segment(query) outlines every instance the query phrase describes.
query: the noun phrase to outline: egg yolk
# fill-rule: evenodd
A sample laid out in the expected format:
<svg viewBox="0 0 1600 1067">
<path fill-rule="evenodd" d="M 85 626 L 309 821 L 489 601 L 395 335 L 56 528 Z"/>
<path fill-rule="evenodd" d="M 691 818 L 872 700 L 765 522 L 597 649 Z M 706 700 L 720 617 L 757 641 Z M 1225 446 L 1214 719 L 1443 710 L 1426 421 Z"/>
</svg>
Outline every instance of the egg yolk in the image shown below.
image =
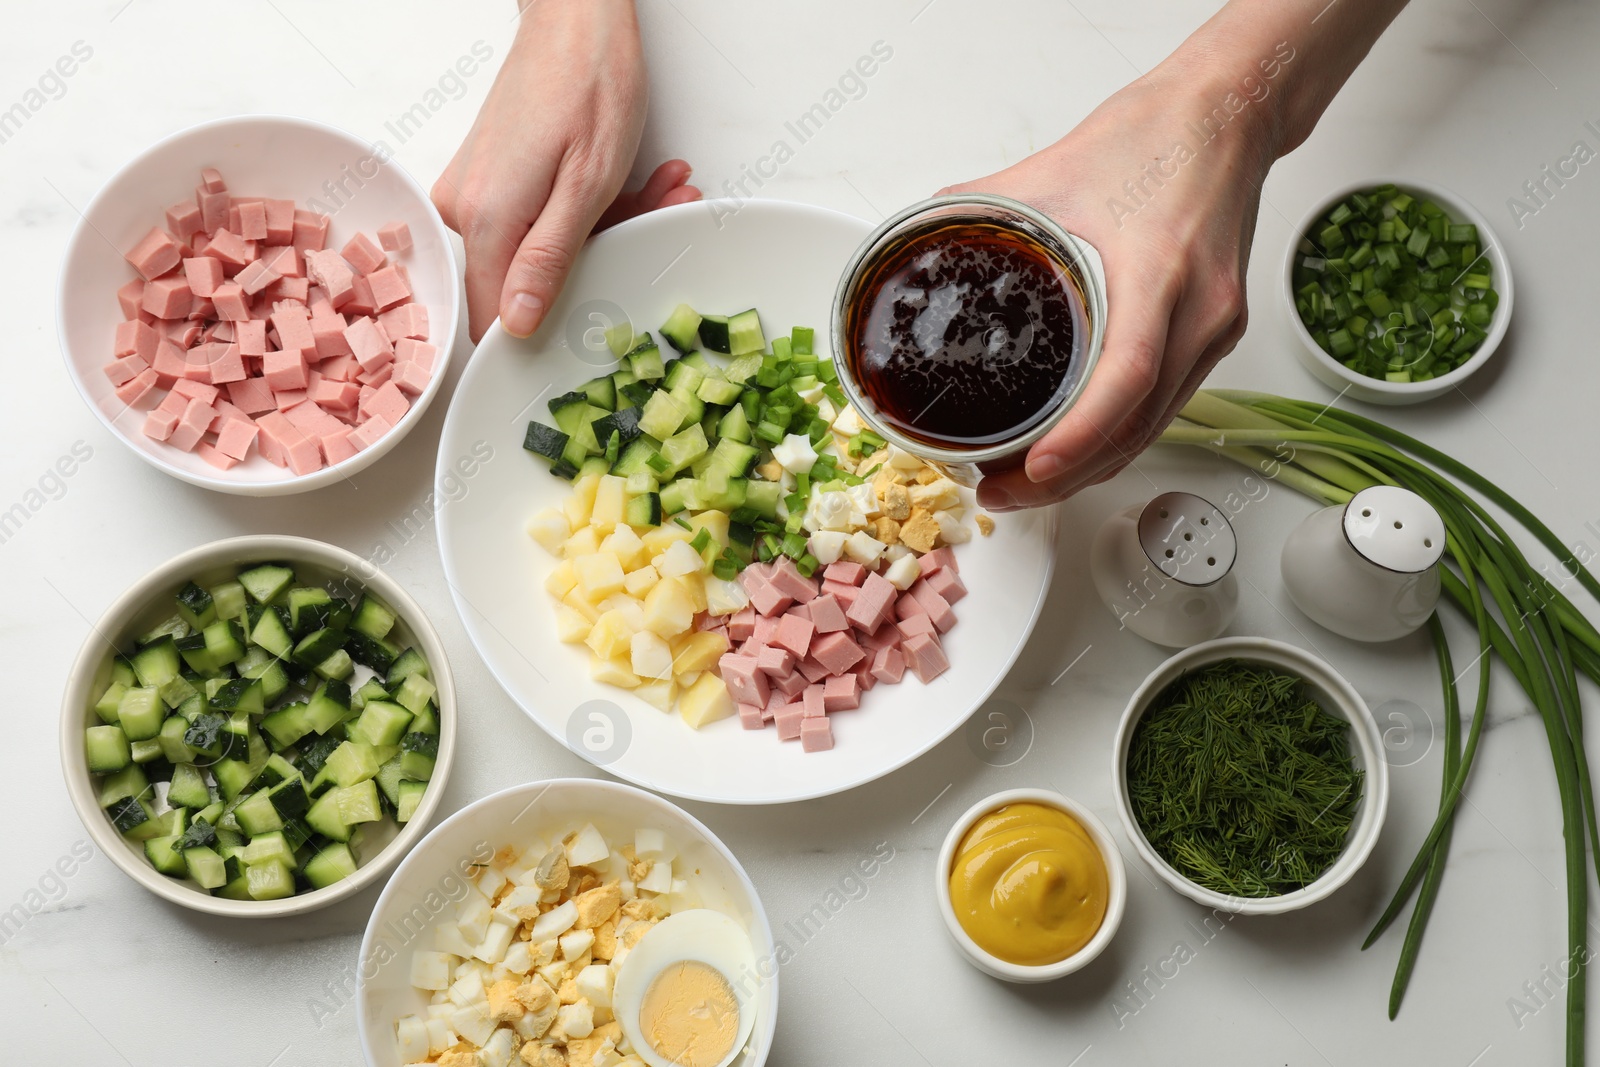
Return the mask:
<svg viewBox="0 0 1600 1067">
<path fill-rule="evenodd" d="M 1109 887 L 1106 861 L 1085 828 L 1067 812 L 1041 804 L 1023 803 L 1004 806 L 980 818 L 960 841 L 948 880 L 952 904 L 960 925 L 981 948 L 1003 961 L 1034 967 L 1059 962 L 1083 948 L 1100 928 L 1106 913 Z"/>
<path fill-rule="evenodd" d="M 639 1017 L 639 1028 L 653 1050 L 681 1067 L 716 1067 L 731 1051 L 739 1029 L 739 1007 L 730 983 L 719 971 L 701 961 L 685 960 L 669 965 L 652 980 L 642 999 Z"/>
</svg>

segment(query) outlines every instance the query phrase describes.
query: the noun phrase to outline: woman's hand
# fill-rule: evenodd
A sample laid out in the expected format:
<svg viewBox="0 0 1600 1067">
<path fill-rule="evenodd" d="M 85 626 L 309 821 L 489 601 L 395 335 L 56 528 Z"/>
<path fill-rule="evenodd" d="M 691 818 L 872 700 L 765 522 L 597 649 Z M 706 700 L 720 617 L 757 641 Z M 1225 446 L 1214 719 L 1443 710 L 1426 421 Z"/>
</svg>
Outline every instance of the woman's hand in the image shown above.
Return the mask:
<svg viewBox="0 0 1600 1067">
<path fill-rule="evenodd" d="M 1110 98 L 1060 141 L 998 174 L 945 191 L 998 193 L 1031 204 L 1095 246 L 1104 263 L 1108 312 L 1103 353 L 1081 398 L 1056 427 L 1030 449 L 1025 465 L 984 479 L 978 492 L 983 506 L 996 510 L 1043 505 L 1113 476 L 1154 440 L 1211 369 L 1237 343 L 1246 325 L 1244 280 L 1262 181 L 1273 158 L 1271 125 L 1243 110 L 1206 143 L 1186 123 L 1205 132 L 1200 120 L 1230 91 L 1165 80 L 1155 72 Z"/>
<path fill-rule="evenodd" d="M 506 331 L 521 337 L 534 332 L 557 297 L 581 245 L 593 231 L 656 208 L 699 199 L 699 190 L 687 184 L 691 168 L 680 159 L 660 165 L 638 192 L 621 193 L 639 145 L 648 98 L 644 59 L 632 0 L 542 0 L 527 6 L 511 49 L 468 136 L 431 191 L 444 221 L 463 236 L 467 256 L 466 281 L 470 336 L 476 342 L 498 314 Z"/>
</svg>

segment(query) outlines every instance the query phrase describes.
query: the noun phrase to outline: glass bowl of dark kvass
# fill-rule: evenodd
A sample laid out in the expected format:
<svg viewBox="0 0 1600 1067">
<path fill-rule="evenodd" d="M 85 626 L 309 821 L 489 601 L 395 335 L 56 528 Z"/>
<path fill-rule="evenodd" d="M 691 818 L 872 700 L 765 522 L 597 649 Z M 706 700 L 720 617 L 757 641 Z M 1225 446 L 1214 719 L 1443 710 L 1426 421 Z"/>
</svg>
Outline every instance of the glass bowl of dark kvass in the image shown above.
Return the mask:
<svg viewBox="0 0 1600 1067">
<path fill-rule="evenodd" d="M 934 463 L 990 471 L 1021 463 L 1029 447 L 1048 432 L 1079 399 L 1102 349 L 1106 307 L 1102 267 L 1095 249 L 1028 205 L 996 195 L 966 194 L 934 198 L 911 206 L 885 221 L 857 249 L 838 283 L 832 317 L 832 340 L 841 386 L 867 426 L 891 444 Z"/>
</svg>

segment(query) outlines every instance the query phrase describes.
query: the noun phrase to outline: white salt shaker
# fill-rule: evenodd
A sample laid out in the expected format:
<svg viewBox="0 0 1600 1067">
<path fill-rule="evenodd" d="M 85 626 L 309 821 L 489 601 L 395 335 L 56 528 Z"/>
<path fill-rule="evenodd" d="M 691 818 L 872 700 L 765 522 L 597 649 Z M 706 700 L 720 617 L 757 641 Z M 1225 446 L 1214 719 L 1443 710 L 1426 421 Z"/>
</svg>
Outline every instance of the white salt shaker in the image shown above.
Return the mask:
<svg viewBox="0 0 1600 1067">
<path fill-rule="evenodd" d="M 1230 623 L 1238 606 L 1238 581 L 1231 572 L 1238 552 L 1234 529 L 1221 511 L 1204 498 L 1188 493 L 1176 492 L 1159 495 L 1143 505 L 1133 505 L 1114 514 L 1100 528 L 1091 546 L 1090 567 L 1097 593 L 1123 626 L 1149 641 L 1171 647 L 1184 647 L 1217 637 Z"/>
<path fill-rule="evenodd" d="M 1392 486 L 1375 486 L 1359 492 L 1345 505 L 1320 509 L 1300 524 L 1288 537 L 1281 556 L 1281 573 L 1290 598 L 1307 616 L 1328 629 L 1350 639 L 1367 642 L 1389 641 L 1410 634 L 1425 624 L 1440 598 L 1441 584 L 1438 564 L 1446 545 L 1446 530 L 1440 515 L 1424 498 L 1409 490 Z"/>
</svg>

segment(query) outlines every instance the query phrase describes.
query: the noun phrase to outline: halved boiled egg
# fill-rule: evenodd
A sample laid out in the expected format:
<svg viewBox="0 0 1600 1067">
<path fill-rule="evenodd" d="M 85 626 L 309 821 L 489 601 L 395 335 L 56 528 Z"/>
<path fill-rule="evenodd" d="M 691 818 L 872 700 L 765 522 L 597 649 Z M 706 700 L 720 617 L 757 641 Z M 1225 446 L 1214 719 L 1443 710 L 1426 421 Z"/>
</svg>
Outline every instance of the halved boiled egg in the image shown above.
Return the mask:
<svg viewBox="0 0 1600 1067">
<path fill-rule="evenodd" d="M 754 1025 L 760 984 L 753 945 L 744 927 L 726 914 L 707 909 L 681 910 L 653 926 L 631 949 L 618 967 L 613 994 L 613 1011 L 634 1051 L 652 1067 L 727 1067 L 745 1046 Z"/>
</svg>

